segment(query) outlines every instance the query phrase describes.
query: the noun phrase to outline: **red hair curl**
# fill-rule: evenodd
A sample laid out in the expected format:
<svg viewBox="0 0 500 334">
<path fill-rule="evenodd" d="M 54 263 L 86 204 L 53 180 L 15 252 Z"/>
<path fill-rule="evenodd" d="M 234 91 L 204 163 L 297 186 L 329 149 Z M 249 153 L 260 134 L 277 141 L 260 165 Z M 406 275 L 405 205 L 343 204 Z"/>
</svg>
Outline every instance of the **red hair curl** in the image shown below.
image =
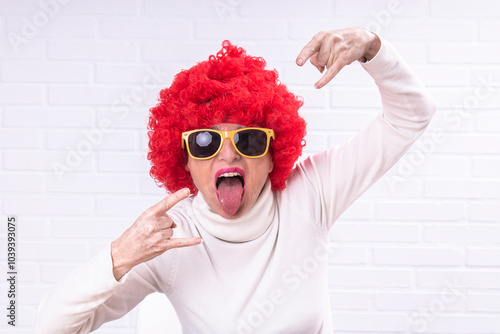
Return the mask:
<svg viewBox="0 0 500 334">
<path fill-rule="evenodd" d="M 297 112 L 303 104 L 302 100 L 287 90 L 286 86 L 278 81 L 278 74 L 276 70 L 265 70 L 266 63 L 263 58 L 248 56 L 243 48 L 234 46 L 228 41 L 223 41 L 221 50 L 207 60 L 177 74 L 170 87 L 161 90 L 158 104 L 151 109 L 148 127 L 149 143 L 148 158 L 152 164 L 150 175 L 162 186 L 172 193 L 187 186 L 194 195 L 197 191 L 189 173 L 185 168 L 186 156 L 181 146 L 181 132 L 202 128 L 208 128 L 221 123 L 232 123 L 248 126 L 255 126 L 274 129 L 276 139 L 271 142 L 271 151 L 274 167 L 269 177 L 274 191 L 286 188 L 286 181 L 296 161 L 302 153 L 306 128 L 306 122 Z"/>
</svg>

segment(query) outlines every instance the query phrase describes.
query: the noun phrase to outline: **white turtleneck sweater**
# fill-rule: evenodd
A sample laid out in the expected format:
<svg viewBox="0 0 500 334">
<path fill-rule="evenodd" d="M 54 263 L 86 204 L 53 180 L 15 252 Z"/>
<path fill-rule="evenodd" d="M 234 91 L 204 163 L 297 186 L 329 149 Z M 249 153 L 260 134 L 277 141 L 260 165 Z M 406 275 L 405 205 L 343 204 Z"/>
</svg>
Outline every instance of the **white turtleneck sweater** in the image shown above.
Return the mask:
<svg viewBox="0 0 500 334">
<path fill-rule="evenodd" d="M 287 188 L 280 192 L 272 192 L 268 181 L 253 208 L 242 218 L 227 220 L 213 212 L 200 193 L 183 201 L 167 213 L 178 224 L 174 237 L 200 236 L 204 241 L 201 245 L 170 250 L 150 261 L 136 266 L 118 282 L 114 279 L 109 246 L 90 262 L 81 266 L 54 288 L 41 303 L 34 333 L 87 333 L 96 329 L 103 323 L 120 317 L 130 311 L 147 295 L 153 292 L 164 292 L 177 312 L 185 333 L 330 333 L 332 328 L 327 283 L 327 242 L 329 229 L 346 208 L 391 167 L 423 132 L 436 108 L 426 90 L 387 42 L 383 41 L 381 49 L 374 59 L 362 65 L 374 79 L 382 96 L 383 112 L 364 130 L 346 144 L 312 156 L 297 165 L 287 181 Z"/>
</svg>

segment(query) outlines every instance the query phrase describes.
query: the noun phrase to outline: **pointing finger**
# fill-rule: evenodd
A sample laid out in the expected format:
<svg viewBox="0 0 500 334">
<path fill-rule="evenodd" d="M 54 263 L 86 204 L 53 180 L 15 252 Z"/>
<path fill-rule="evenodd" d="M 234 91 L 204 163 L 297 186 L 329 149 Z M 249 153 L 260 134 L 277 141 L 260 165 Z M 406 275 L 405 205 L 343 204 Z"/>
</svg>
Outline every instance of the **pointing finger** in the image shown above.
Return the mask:
<svg viewBox="0 0 500 334">
<path fill-rule="evenodd" d="M 159 202 L 152 207 L 151 210 L 153 213 L 160 214 L 160 215 L 164 214 L 169 210 L 176 204 L 182 200 L 188 197 L 190 193 L 189 189 L 185 188 L 179 190 L 174 193 L 167 196 Z"/>
<path fill-rule="evenodd" d="M 300 66 L 301 66 L 306 63 L 308 59 L 309 59 L 320 50 L 321 44 L 320 40 L 318 37 L 319 34 L 315 36 L 314 35 L 313 39 L 304 46 L 299 54 L 296 59 L 296 64 Z"/>
</svg>

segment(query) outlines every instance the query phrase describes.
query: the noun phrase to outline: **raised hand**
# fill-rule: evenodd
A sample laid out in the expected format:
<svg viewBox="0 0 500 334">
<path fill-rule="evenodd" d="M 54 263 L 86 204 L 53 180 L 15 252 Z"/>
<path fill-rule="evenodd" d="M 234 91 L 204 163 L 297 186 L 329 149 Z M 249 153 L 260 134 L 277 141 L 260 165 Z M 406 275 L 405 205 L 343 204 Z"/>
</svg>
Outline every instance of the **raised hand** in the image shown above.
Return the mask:
<svg viewBox="0 0 500 334">
<path fill-rule="evenodd" d="M 296 60 L 297 65 L 301 66 L 309 60 L 322 73 L 327 70 L 323 77 L 315 83 L 315 88 L 321 88 L 334 78 L 344 66 L 348 65 L 357 60 L 364 62 L 370 60 L 376 55 L 380 48 L 381 42 L 378 36 L 371 32 L 363 28 L 347 28 L 347 29 L 327 31 L 320 32 L 314 36 L 310 42 L 305 45 L 299 54 Z"/>
<path fill-rule="evenodd" d="M 189 189 L 182 189 L 168 196 L 147 210 L 136 220 L 132 226 L 128 229 L 116 240 L 111 244 L 111 254 L 113 262 L 113 273 L 116 280 L 120 279 L 131 269 L 135 266 L 141 263 L 152 259 L 162 254 L 169 249 L 183 247 L 198 245 L 203 241 L 199 237 L 191 238 L 176 238 L 172 239 L 173 229 L 177 226 L 167 214 L 167 211 L 180 201 L 188 197 L 189 193 Z"/>
</svg>

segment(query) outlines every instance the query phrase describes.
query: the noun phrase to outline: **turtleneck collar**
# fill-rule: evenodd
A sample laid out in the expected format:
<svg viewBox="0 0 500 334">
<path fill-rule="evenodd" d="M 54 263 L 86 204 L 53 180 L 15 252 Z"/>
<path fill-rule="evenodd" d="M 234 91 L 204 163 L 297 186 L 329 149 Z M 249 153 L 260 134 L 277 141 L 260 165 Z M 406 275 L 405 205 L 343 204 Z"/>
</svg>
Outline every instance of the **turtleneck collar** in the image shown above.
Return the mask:
<svg viewBox="0 0 500 334">
<path fill-rule="evenodd" d="M 253 240 L 264 234 L 271 224 L 274 218 L 276 206 L 273 193 L 271 190 L 271 184 L 268 180 L 264 186 L 262 191 L 253 207 L 245 214 L 239 218 L 231 219 L 227 219 L 222 217 L 213 210 L 206 201 L 200 191 L 193 199 L 193 209 L 199 223 L 206 231 L 215 237 L 228 242 L 245 242 Z"/>
</svg>

